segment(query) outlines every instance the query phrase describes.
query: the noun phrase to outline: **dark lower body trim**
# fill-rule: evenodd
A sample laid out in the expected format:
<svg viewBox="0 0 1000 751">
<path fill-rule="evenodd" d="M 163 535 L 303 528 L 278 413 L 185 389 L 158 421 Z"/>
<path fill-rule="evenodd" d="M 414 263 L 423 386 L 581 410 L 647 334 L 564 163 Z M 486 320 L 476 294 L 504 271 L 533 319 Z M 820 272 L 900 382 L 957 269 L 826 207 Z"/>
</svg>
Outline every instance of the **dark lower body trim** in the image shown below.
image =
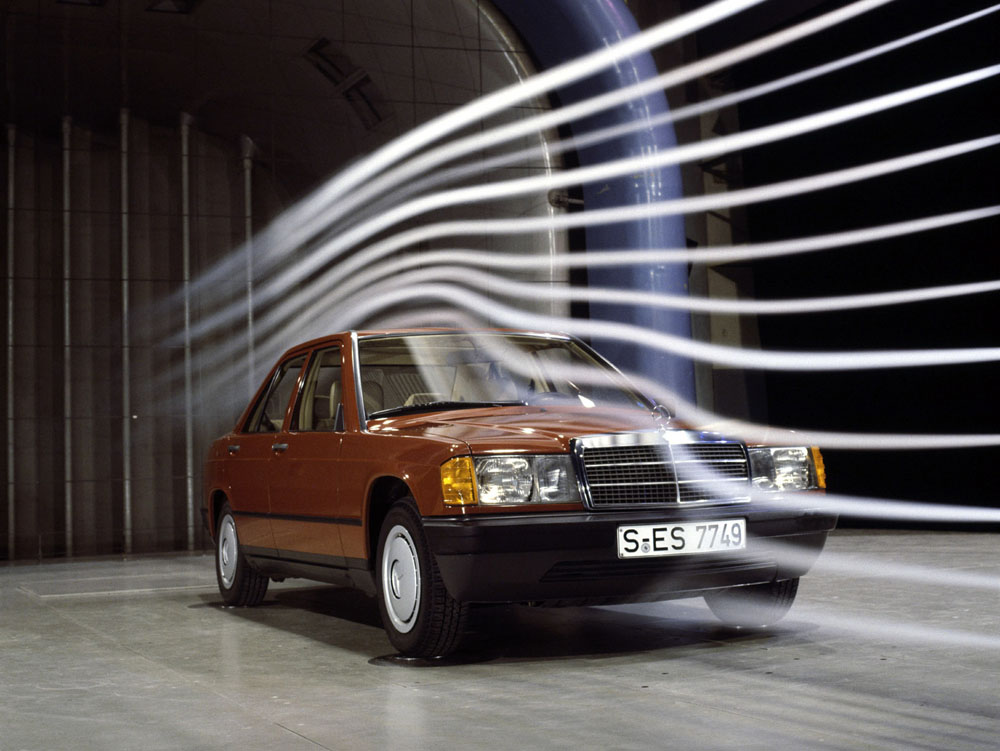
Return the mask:
<svg viewBox="0 0 1000 751">
<path fill-rule="evenodd" d="M 352 517 L 333 517 L 310 515 L 281 514 L 266 512 L 258 512 L 238 511 L 234 510 L 233 513 L 236 517 L 244 516 L 242 517 L 264 518 L 276 521 L 288 521 L 332 524 L 350 526 L 362 526 L 362 522 L 360 518 Z"/>
<path fill-rule="evenodd" d="M 302 578 L 359 589 L 372 596 L 376 593 L 374 578 L 366 560 L 336 556 L 319 555 L 295 551 L 290 551 L 251 547 L 244 547 L 243 551 L 253 567 L 261 573 L 272 578 Z"/>
</svg>

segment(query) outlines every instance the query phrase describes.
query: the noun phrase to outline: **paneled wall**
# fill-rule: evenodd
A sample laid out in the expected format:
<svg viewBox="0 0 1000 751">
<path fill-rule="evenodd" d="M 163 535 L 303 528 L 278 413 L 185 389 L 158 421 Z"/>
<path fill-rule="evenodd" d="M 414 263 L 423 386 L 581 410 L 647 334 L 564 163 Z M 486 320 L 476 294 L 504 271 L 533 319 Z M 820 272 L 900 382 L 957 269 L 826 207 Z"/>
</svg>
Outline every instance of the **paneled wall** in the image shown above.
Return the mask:
<svg viewBox="0 0 1000 751">
<path fill-rule="evenodd" d="M 2 291 L 9 322 L 2 381 L 12 410 L 3 428 L 5 503 L 0 558 L 16 558 L 185 549 L 202 545 L 197 494 L 201 459 L 209 439 L 229 427 L 247 393 L 245 383 L 233 388 L 230 403 L 203 398 L 197 345 L 190 353 L 192 404 L 203 405 L 200 415 L 185 414 L 183 315 L 186 252 L 190 277 L 245 240 L 247 178 L 241 142 L 227 142 L 188 126 L 154 126 L 123 111 L 118 132 L 96 132 L 65 117 L 47 136 L 11 128 L 3 167 L 8 280 Z M 269 172 L 251 164 L 250 214 L 256 227 L 281 208 Z M 245 287 L 246 278 L 236 277 L 230 290 L 216 288 L 190 297 L 191 322 L 196 325 L 211 297 Z M 188 156 L 182 155 L 183 130 L 187 130 Z M 237 327 L 224 336 L 247 337 Z"/>
<path fill-rule="evenodd" d="M 532 64 L 507 24 L 487 0 L 201 0 L 195 3 L 61 2 L 54 0 L 8 0 L 0 16 L 5 95 L 0 101 L 5 134 L 0 162 L 0 224 L 4 273 L 0 299 L 6 325 L 0 380 L 6 403 L 0 428 L 0 488 L 0 560 L 198 549 L 206 540 L 199 515 L 201 463 L 210 440 L 231 427 L 275 353 L 312 333 L 308 326 L 335 327 L 337 322 L 292 316 L 269 339 L 247 321 L 248 255 L 243 244 L 281 211 L 312 191 L 344 165 L 420 124 L 480 95 L 532 74 Z M 494 252 L 549 256 L 566 250 L 565 236 L 554 234 L 442 239 L 441 247 L 475 247 Z M 544 194 L 449 209 L 413 220 L 559 214 Z M 532 307 L 548 314 L 566 307 L 543 294 L 550 285 L 567 283 L 566 272 L 550 269 L 517 275 L 540 286 Z M 490 180 L 558 170 L 559 159 L 546 155 L 490 174 Z M 205 321 L 223 303 L 241 313 L 185 347 L 185 332 Z M 525 102 L 492 122 L 528 117 L 549 103 Z M 551 134 L 531 134 L 508 148 L 544 145 Z M 227 271 L 206 285 L 202 274 L 225 257 Z M 302 249 L 291 249 L 281 264 L 294 265 Z M 433 241 L 405 253 L 439 247 Z"/>
</svg>

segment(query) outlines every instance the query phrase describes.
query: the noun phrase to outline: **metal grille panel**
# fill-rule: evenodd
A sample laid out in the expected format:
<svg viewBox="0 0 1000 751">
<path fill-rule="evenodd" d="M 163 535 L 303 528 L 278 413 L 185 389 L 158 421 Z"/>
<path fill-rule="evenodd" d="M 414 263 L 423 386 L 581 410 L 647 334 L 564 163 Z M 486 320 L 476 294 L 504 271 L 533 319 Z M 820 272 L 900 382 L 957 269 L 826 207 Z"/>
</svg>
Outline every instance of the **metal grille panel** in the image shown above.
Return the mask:
<svg viewBox="0 0 1000 751">
<path fill-rule="evenodd" d="M 749 467 L 744 449 L 740 443 L 718 441 L 699 443 L 665 441 L 662 434 L 631 436 L 619 443 L 599 437 L 582 438 L 578 448 L 591 507 L 597 508 L 647 507 L 651 505 L 737 501 L 748 500 Z M 592 445 L 606 442 L 610 445 Z"/>
</svg>

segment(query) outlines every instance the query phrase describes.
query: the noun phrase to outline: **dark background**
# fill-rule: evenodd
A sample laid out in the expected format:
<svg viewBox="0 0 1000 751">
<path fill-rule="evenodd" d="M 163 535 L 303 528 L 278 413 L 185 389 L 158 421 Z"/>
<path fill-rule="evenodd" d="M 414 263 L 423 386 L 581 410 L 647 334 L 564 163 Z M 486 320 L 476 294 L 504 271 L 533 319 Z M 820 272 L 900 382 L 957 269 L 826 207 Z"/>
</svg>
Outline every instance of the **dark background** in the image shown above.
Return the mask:
<svg viewBox="0 0 1000 751">
<path fill-rule="evenodd" d="M 919 433 L 1000 433 L 1000 407 L 997 392 L 1000 364 L 827 373 L 766 373 L 767 413 L 771 424 L 843 431 Z M 901 238 L 753 264 L 756 296 L 763 299 L 841 295 L 1000 279 L 997 218 Z M 750 242 L 761 242 L 854 229 L 1000 203 L 997 147 L 944 162 L 839 188 L 751 206 L 746 214 Z M 830 171 L 997 133 L 1000 89 L 996 78 L 835 128 L 743 153 L 744 184 L 753 186 Z M 847 351 L 1000 346 L 1000 295 L 990 294 L 920 304 L 824 314 L 759 317 L 761 344 L 767 350 Z M 904 49 L 739 106 L 740 124 L 744 130 L 850 103 L 1000 62 L 1000 21 L 996 14 Z M 824 451 L 832 493 L 990 506 L 999 505 L 993 469 L 1000 465 L 1000 447 L 930 451 Z M 897 2 L 835 29 L 735 68 L 735 88 L 740 89 L 868 48 L 984 7 L 988 2 Z M 812 16 L 846 3 L 826 3 L 810 11 Z"/>
</svg>

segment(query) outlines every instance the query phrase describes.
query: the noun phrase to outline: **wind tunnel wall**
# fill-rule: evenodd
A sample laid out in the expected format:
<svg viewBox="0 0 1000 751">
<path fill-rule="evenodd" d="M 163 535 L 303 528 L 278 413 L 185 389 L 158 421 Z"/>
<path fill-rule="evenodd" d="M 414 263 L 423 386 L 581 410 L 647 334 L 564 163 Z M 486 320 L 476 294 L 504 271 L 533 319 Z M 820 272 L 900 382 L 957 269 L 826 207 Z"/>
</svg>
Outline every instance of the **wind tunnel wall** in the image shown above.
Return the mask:
<svg viewBox="0 0 1000 751">
<path fill-rule="evenodd" d="M 184 407 L 183 347 L 167 337 L 185 328 L 181 309 L 150 316 L 150 305 L 169 296 L 179 300 L 185 279 L 184 244 L 192 279 L 224 258 L 235 259 L 231 276 L 190 300 L 193 326 L 223 298 L 245 306 L 246 263 L 239 254 L 245 239 L 353 160 L 447 111 L 533 74 L 531 61 L 491 4 L 474 0 L 296 2 L 291 14 L 282 0 L 177 3 L 178 13 L 151 12 L 145 5 L 120 2 L 81 4 L 11 0 L 0 15 L 0 58 L 4 62 L 4 152 L 0 164 L 0 233 L 4 250 L 0 303 L 7 335 L 0 377 L 5 393 L 0 448 L 0 560 L 198 549 L 206 542 L 198 514 L 202 462 L 209 439 L 230 428 L 272 355 L 259 340 L 252 373 L 244 355 L 223 364 L 229 389 L 222 394 L 206 385 L 220 374 L 201 360 L 225 342 L 255 340 L 244 320 L 193 346 L 193 407 Z M 540 238 L 484 238 L 483 251 L 548 255 L 565 250 L 560 236 Z M 562 210 L 534 196 L 466 210 L 484 216 L 557 214 Z M 517 278 L 542 285 L 565 284 L 565 279 L 549 270 Z M 511 119 L 537 114 L 547 102 L 527 102 L 501 117 Z M 520 166 L 519 176 L 560 168 L 555 159 Z M 558 315 L 562 308 L 539 293 L 532 309 Z M 534 134 L 510 148 L 537 147 L 547 136 Z M 284 346 L 299 340 L 292 322 Z"/>
</svg>

